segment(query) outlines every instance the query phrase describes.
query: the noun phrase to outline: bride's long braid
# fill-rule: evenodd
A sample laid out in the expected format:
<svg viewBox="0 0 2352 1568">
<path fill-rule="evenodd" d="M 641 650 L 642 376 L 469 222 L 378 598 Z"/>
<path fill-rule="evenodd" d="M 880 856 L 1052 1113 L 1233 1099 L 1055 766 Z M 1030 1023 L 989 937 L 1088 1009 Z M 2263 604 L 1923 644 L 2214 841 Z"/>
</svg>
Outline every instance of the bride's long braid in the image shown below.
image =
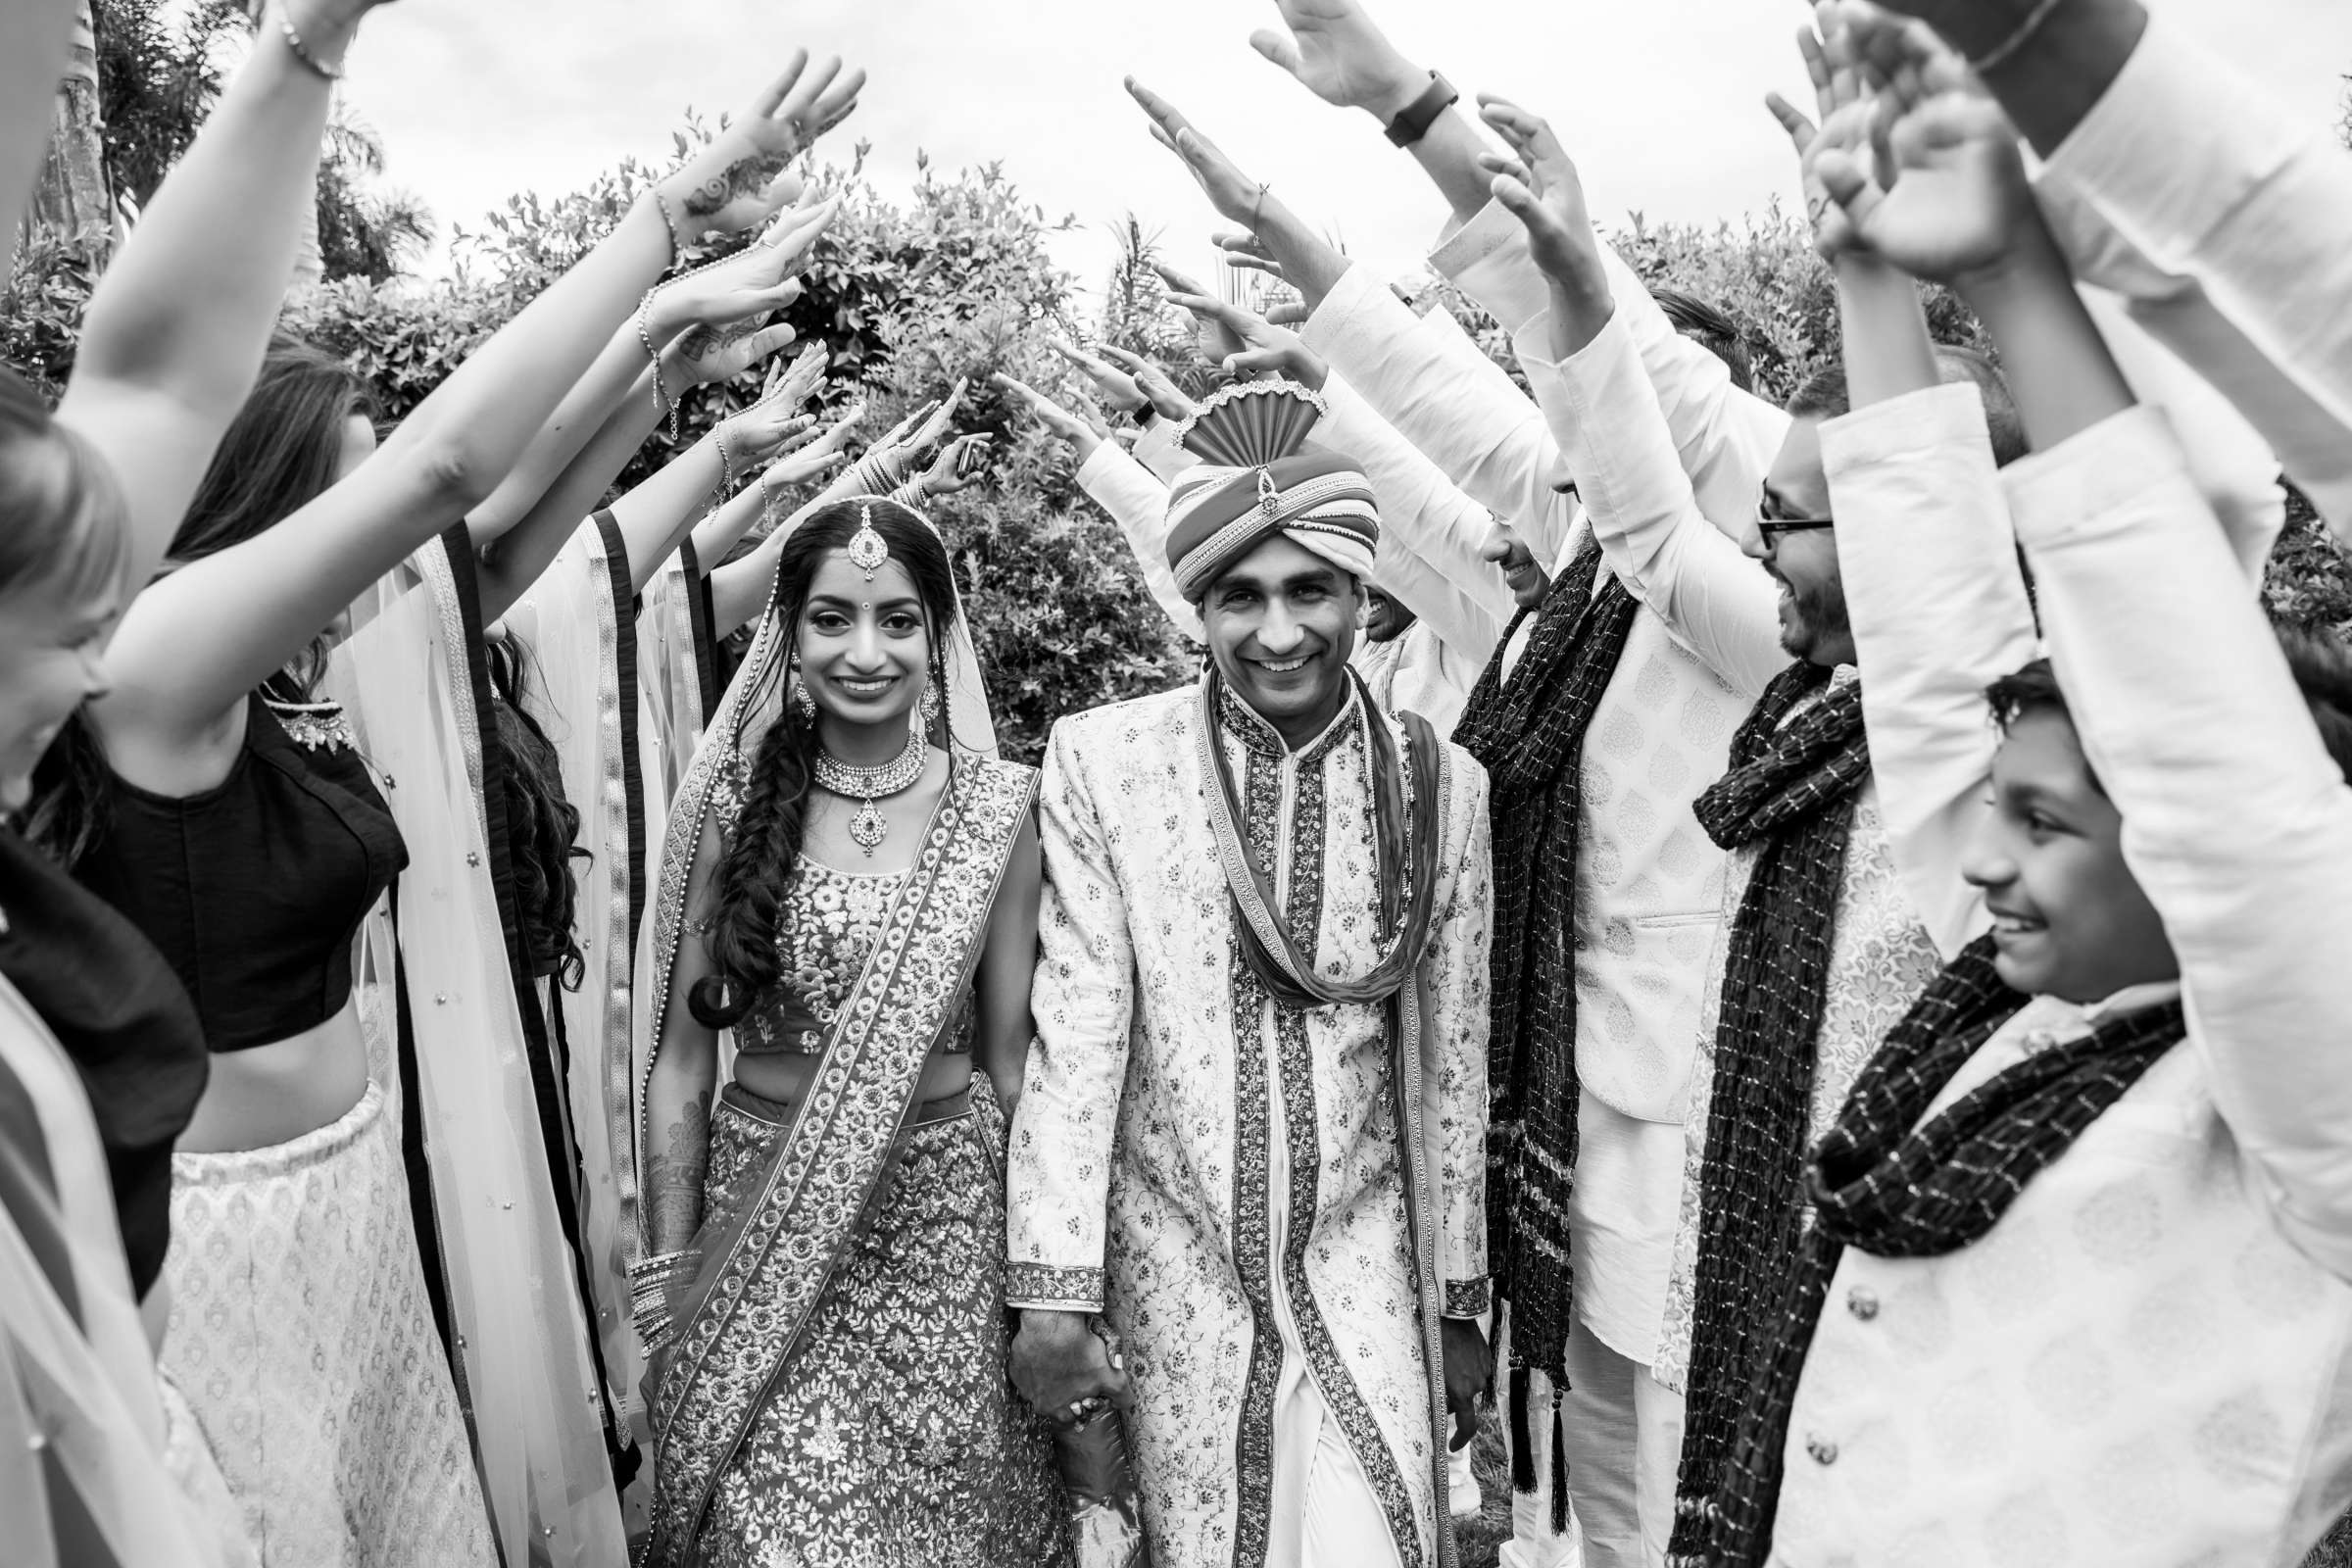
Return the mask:
<svg viewBox="0 0 2352 1568">
<path fill-rule="evenodd" d="M 686 1001 L 695 1020 L 712 1029 L 732 1027 L 783 974 L 777 943 L 780 899 L 803 847 L 817 736 L 814 719 L 803 715 L 790 690 L 798 661 L 780 673 L 779 713 L 750 768 L 735 831 L 719 868 L 707 942 L 714 972 L 694 986 Z M 806 519 L 780 551 L 774 604 L 789 638 L 795 638 L 813 579 L 828 553 L 846 546 L 867 515 L 912 582 L 923 604 L 929 644 L 926 662 L 946 722 L 946 647 L 956 619 L 953 569 L 944 545 L 927 521 L 902 506 L 883 500 L 849 500 L 828 505 Z"/>
</svg>

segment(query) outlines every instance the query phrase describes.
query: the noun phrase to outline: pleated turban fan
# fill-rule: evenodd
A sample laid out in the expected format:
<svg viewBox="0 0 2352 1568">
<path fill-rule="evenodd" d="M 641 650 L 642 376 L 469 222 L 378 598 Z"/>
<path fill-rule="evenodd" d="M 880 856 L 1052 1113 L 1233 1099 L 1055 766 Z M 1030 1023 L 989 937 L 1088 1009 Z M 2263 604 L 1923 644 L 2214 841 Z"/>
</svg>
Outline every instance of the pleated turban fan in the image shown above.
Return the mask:
<svg viewBox="0 0 2352 1568">
<path fill-rule="evenodd" d="M 1370 579 L 1380 534 L 1372 484 L 1353 459 L 1327 451 L 1302 450 L 1327 408 L 1319 395 L 1292 381 L 1276 378 L 1229 384 L 1206 398 L 1178 433 L 1182 445 L 1203 461 L 1178 477 L 1170 494 L 1167 550 L 1172 572 L 1183 595 L 1197 605 L 1221 573 L 1277 533 L 1361 579 Z"/>
</svg>

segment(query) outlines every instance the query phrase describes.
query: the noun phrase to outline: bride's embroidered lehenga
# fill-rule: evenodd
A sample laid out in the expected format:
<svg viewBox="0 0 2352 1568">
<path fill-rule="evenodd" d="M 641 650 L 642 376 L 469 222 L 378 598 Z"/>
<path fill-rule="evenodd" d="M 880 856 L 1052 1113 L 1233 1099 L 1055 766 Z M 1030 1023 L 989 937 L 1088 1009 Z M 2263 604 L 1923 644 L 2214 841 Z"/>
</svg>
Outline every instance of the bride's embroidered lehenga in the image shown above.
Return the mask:
<svg viewBox="0 0 2352 1568">
<path fill-rule="evenodd" d="M 728 1083 L 712 1111 L 698 1273 L 673 1316 L 680 1333 L 655 1360 L 655 1501 L 644 1563 L 876 1568 L 1067 1564 L 1067 1525 L 1048 1434 L 1008 1384 L 1004 1298 L 1004 1122 L 985 1072 L 946 1101 L 915 1102 L 928 1055 L 970 1050 L 972 981 L 998 889 L 1035 795 L 1035 772 L 959 751 L 913 865 L 902 872 L 860 877 L 803 859 L 781 893 L 778 927 L 787 983 L 760 997 L 736 1031 L 739 1050 L 822 1054 L 802 1103 L 786 1108 Z M 764 632 L 685 780 L 666 830 L 661 886 L 641 963 L 639 1049 L 632 1070 L 637 1173 L 645 1168 L 644 1090 L 661 1031 L 694 850 L 709 812 L 730 827 L 760 720 L 743 712 L 778 639 Z"/>
</svg>

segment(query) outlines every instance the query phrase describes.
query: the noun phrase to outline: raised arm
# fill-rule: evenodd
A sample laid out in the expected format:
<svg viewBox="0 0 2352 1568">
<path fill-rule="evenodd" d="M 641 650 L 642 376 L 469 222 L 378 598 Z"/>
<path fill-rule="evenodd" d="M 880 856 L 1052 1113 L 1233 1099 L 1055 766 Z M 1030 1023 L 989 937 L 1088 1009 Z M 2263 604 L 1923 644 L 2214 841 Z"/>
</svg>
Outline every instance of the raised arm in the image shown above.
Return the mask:
<svg viewBox="0 0 2352 1568">
<path fill-rule="evenodd" d="M 123 491 L 132 531 L 125 580 L 143 584 L 161 563 L 222 437 L 254 384 L 289 285 L 303 215 L 315 202 L 317 169 L 335 76 L 361 22 L 376 0 L 273 0 L 256 30 L 255 45 L 192 145 L 160 187 L 97 286 L 84 316 L 73 376 L 57 416 L 106 454 Z M 37 91 L 45 122 L 55 76 Z"/>
<path fill-rule="evenodd" d="M 721 563 L 761 517 L 775 515 L 776 490 L 815 479 L 844 461 L 843 448 L 862 412 L 862 405 L 855 406 L 814 440 L 787 452 L 770 463 L 756 484 L 750 485 L 695 526 L 691 536 L 695 557 L 706 577 Z"/>
<path fill-rule="evenodd" d="M 1328 411 L 1313 439 L 1362 465 L 1379 503 L 1383 525 L 1373 581 L 1426 621 L 1448 651 L 1470 667 L 1483 667 L 1515 612 L 1509 587 L 1482 553 L 1496 533 L 1493 514 L 1454 485 L 1346 384 L 1296 335 L 1240 307 L 1200 293 L 1176 293 L 1170 301 L 1197 316 L 1216 320 L 1244 346 L 1222 368 L 1237 375 L 1280 374 L 1323 393 Z"/>
<path fill-rule="evenodd" d="M 789 81 L 776 87 L 697 160 L 633 206 L 611 236 L 457 369 L 358 470 L 283 522 L 233 548 L 185 566 L 142 593 L 125 617 L 109 657 L 118 678 L 113 694 L 94 710 L 112 741 L 124 729 L 164 746 L 203 733 L 381 575 L 480 503 L 497 485 L 670 257 L 673 236 L 662 211 L 665 201 L 683 223 L 750 222 L 765 215 L 767 198 L 756 194 L 715 206 L 697 202 L 698 193 L 743 178 L 770 158 L 757 132 L 783 100 Z"/>
<path fill-rule="evenodd" d="M 1528 227 L 1531 251 L 1551 288 L 1550 341 L 1556 389 L 1546 408 L 1599 545 L 1616 576 L 1666 622 L 1673 635 L 1736 690 L 1755 696 L 1788 664 L 1780 638 L 1779 593 L 1770 576 L 1701 511 L 1609 283 L 1585 209 L 1578 173 L 1544 121 L 1491 101 L 1489 116 L 1512 136 L 1532 185 L 1506 174 L 1495 177 L 1496 198 Z"/>
<path fill-rule="evenodd" d="M 1800 154 L 1816 243 L 1837 276 L 1852 413 L 1823 424 L 1821 438 L 1848 612 L 1861 665 L 1874 777 L 1894 861 L 1913 908 L 1947 958 L 1986 928 L 1982 899 L 1961 875 L 1962 858 L 1982 820 L 1997 735 L 1985 721 L 1983 692 L 2034 657 L 2036 632 L 1988 434 L 1984 400 L 1973 381 L 1943 387 L 1912 277 L 1876 251 L 1821 183 L 1817 169 L 1824 156 L 1868 157 L 1873 104 L 1860 90 L 1846 37 L 1831 20 L 1826 40 L 1803 40 L 1824 120 L 1820 129 L 1777 96 L 1769 102 Z M 1911 190 L 1903 203 L 1876 209 L 1874 230 L 1899 249 L 1916 242 L 1907 230 L 1936 214 Z"/>
<path fill-rule="evenodd" d="M 1130 91 L 1151 119 L 1155 137 L 1177 154 L 1221 215 L 1249 226 L 1259 247 L 1314 306 L 1303 332 L 1307 345 L 1340 371 L 1380 416 L 1479 505 L 1514 522 L 1540 553 L 1550 556 L 1565 543 L 1575 518 L 1574 503 L 1558 487 L 1557 451 L 1542 414 L 1441 311 L 1419 319 L 1364 270 L 1348 266 L 1277 198 L 1244 173 L 1167 100 L 1130 81 Z"/>
</svg>

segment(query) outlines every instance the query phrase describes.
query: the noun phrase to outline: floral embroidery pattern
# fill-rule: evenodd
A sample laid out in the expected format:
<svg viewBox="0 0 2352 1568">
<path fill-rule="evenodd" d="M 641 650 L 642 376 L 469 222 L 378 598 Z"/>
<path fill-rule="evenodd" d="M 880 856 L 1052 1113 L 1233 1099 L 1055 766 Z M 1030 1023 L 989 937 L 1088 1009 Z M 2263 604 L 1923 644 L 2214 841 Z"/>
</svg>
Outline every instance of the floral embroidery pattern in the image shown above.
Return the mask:
<svg viewBox="0 0 2352 1568">
<path fill-rule="evenodd" d="M 722 1568 L 795 1563 L 813 1568 L 1051 1568 L 1070 1562 L 1065 1510 L 1053 1471 L 1052 1440 L 1004 1376 L 1005 1334 L 997 1278 L 1003 1247 L 1002 1189 L 991 1149 L 1002 1128 L 985 1077 L 975 1079 L 971 1115 L 917 1126 L 901 1136 L 887 1189 L 834 1269 L 788 1370 L 773 1380 L 752 1426 L 718 1480 L 693 1560 Z M 730 1211 L 745 1202 L 783 1129 L 721 1102 L 714 1114 L 708 1193 L 712 1209 Z"/>
<path fill-rule="evenodd" d="M 1444 1530 L 1435 1408 L 1420 1313 L 1440 1310 L 1436 1280 L 1417 1282 L 1386 1006 L 1339 1005 L 1293 1012 L 1279 1024 L 1238 953 L 1236 918 L 1199 767 L 1197 686 L 1063 719 L 1049 749 L 1040 830 L 1047 869 L 1036 1011 L 1039 1037 L 1009 1152 L 1008 1248 L 1027 1289 L 1068 1289 L 1063 1276 L 1102 1268 L 1105 1316 L 1122 1340 L 1138 1396 L 1128 1426 L 1155 1562 L 1162 1568 L 1258 1568 L 1276 1558 L 1271 1407 L 1285 1369 L 1272 1291 L 1284 1290 L 1311 1376 L 1381 1492 L 1405 1561 L 1439 1563 Z M 1370 969 L 1395 936 L 1380 918 L 1361 714 L 1285 768 L 1281 744 L 1253 713 L 1222 715 L 1242 850 L 1283 887 L 1283 925 L 1306 932 L 1317 968 Z M 1426 970 L 1437 1053 L 1428 1127 L 1433 1180 L 1422 1195 L 1422 1234 L 1441 1249 L 1439 1278 L 1483 1279 L 1486 835 L 1483 774 L 1454 753 L 1442 812 L 1436 917 Z M 1275 1083 L 1292 1108 L 1282 1127 L 1291 1157 L 1278 1177 L 1270 1170 Z M 1285 1200 L 1289 1224 L 1279 1245 L 1270 1227 Z"/>
<path fill-rule="evenodd" d="M 949 790 L 889 915 L 885 935 L 859 977 L 827 1058 L 765 1170 L 763 1188 L 745 1201 L 743 1230 L 662 1373 L 653 1403 L 659 1477 L 646 1563 L 688 1562 L 721 1472 L 755 1420 L 767 1391 L 808 1334 L 828 1272 L 856 1242 L 860 1214 L 886 1174 L 887 1158 L 930 1045 L 961 999 L 1011 843 L 1030 802 L 1036 776 L 1026 769 L 960 757 Z"/>
</svg>

